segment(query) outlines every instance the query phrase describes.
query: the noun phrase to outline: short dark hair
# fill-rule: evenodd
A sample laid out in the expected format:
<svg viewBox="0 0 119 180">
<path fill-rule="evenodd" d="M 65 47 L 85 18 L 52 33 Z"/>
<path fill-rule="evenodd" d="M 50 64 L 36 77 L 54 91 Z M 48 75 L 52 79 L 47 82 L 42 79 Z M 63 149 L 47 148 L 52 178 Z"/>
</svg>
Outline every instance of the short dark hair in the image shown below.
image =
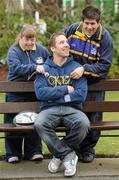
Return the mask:
<svg viewBox="0 0 119 180">
<path fill-rule="evenodd" d="M 56 32 L 52 34 L 49 40 L 49 48 L 54 47 L 56 42 L 57 41 L 55 41 L 58 36 L 63 35 L 65 36 L 65 33 L 63 32 Z"/>
<path fill-rule="evenodd" d="M 82 18 L 83 22 L 85 19 L 94 20 L 95 19 L 98 23 L 100 21 L 101 17 L 101 12 L 97 7 L 93 6 L 89 5 L 91 6 L 88 6 L 82 10 Z"/>
</svg>

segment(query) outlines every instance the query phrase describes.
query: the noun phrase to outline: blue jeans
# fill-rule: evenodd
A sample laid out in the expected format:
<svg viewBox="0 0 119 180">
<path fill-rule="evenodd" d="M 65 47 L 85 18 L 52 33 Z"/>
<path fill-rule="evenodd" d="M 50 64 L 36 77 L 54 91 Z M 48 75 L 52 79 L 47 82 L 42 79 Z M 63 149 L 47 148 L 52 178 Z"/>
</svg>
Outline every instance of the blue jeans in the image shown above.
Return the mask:
<svg viewBox="0 0 119 180">
<path fill-rule="evenodd" d="M 54 107 L 41 111 L 37 117 L 36 121 L 35 122 L 35 128 L 40 137 L 41 137 L 47 146 L 49 150 L 52 154 L 54 156 L 57 158 L 63 159 L 65 156 L 74 150 L 78 148 L 78 146 L 83 140 L 86 136 L 88 132 L 90 125 L 89 121 L 87 117 L 83 112 L 72 107 L 62 106 L 58 106 Z M 61 124 L 62 124 L 68 128 L 70 129 L 68 134 L 63 138 L 60 140 L 57 135 L 55 131 L 55 128 L 59 126 Z"/>
</svg>

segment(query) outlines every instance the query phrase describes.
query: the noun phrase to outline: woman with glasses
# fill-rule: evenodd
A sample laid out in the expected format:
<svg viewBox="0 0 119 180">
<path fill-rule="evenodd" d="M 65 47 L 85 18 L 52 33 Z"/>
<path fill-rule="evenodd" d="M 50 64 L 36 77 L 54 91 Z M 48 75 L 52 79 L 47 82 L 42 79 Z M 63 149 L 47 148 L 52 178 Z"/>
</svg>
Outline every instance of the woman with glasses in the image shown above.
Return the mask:
<svg viewBox="0 0 119 180">
<path fill-rule="evenodd" d="M 25 25 L 22 29 L 15 42 L 10 48 L 8 52 L 7 60 L 8 68 L 9 68 L 8 75 L 8 81 L 34 81 L 35 79 L 35 73 L 37 72 L 41 72 L 41 66 L 45 60 L 49 55 L 49 53 L 40 43 L 36 42 L 36 33 L 32 25 Z M 12 163 L 18 162 L 22 159 L 29 160 L 41 160 L 43 159 L 42 150 L 42 146 L 40 138 L 37 136 L 36 132 L 31 132 L 23 134 L 19 133 L 8 132 L 6 133 L 5 146 L 6 153 L 5 155 L 5 159 L 7 162 Z M 35 101 L 36 97 L 34 93 L 7 93 L 6 96 L 6 102 L 26 102 Z M 12 123 L 13 119 L 14 118 L 16 114 L 12 114 L 5 114 L 4 121 L 6 123 Z M 24 146 L 23 151 L 25 152 L 22 152 L 22 147 L 23 141 L 24 139 Z"/>
</svg>

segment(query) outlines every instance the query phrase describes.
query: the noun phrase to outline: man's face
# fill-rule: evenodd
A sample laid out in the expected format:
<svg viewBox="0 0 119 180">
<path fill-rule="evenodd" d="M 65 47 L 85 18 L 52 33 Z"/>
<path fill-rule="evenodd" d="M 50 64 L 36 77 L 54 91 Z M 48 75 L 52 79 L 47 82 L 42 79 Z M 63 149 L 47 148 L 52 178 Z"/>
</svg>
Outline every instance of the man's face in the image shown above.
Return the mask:
<svg viewBox="0 0 119 180">
<path fill-rule="evenodd" d="M 24 36 L 21 38 L 21 41 L 22 45 L 25 50 L 32 50 L 32 49 L 36 42 L 36 38 L 35 37 L 31 38 L 28 38 Z"/>
<path fill-rule="evenodd" d="M 86 36 L 90 37 L 96 33 L 98 26 L 99 28 L 99 23 L 96 22 L 98 21 L 94 20 L 84 19 L 83 24 L 83 28 L 85 35 L 88 35 Z"/>
<path fill-rule="evenodd" d="M 68 57 L 69 55 L 69 45 L 67 39 L 64 35 L 59 35 L 55 40 L 55 46 L 53 47 L 51 47 L 51 49 L 53 53 L 53 54 L 57 55 L 61 57 Z"/>
</svg>

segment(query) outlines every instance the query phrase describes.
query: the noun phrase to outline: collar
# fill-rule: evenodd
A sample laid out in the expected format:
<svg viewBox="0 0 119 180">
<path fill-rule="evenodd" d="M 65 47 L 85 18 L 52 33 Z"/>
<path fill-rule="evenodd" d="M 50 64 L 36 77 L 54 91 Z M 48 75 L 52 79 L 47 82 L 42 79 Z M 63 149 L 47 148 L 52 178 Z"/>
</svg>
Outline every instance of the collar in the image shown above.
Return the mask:
<svg viewBox="0 0 119 180">
<path fill-rule="evenodd" d="M 19 43 L 20 48 L 24 51 L 26 51 L 26 48 L 25 50 L 20 42 Z M 36 46 L 35 44 L 32 48 L 32 51 L 35 51 L 36 50 Z"/>
<path fill-rule="evenodd" d="M 102 37 L 102 26 L 100 23 L 99 26 L 95 34 L 93 35 L 92 35 L 91 39 L 95 39 L 100 41 Z M 82 22 L 81 22 L 76 29 L 76 30 L 81 32 L 83 36 L 86 36 L 84 33 L 83 25 Z"/>
</svg>

